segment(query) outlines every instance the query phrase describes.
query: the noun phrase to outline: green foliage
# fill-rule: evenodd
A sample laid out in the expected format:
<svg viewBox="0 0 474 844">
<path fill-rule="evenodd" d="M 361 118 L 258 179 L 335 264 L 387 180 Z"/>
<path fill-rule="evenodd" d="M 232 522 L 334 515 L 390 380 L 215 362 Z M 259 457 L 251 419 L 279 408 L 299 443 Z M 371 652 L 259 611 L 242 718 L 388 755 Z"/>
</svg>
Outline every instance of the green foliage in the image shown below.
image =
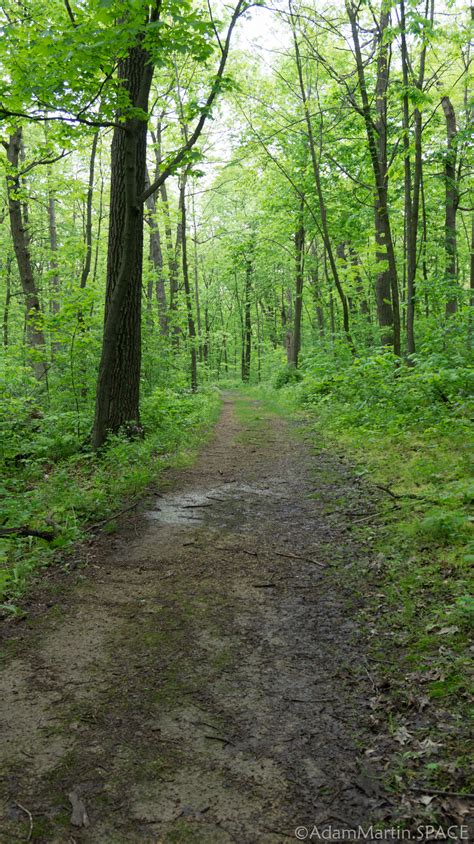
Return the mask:
<svg viewBox="0 0 474 844">
<path fill-rule="evenodd" d="M 303 378 L 303 376 L 300 370 L 294 367 L 288 366 L 278 372 L 274 381 L 274 386 L 276 389 L 280 389 L 285 386 L 297 384 L 301 382 Z"/>
<path fill-rule="evenodd" d="M 211 389 L 195 394 L 182 390 L 158 388 L 143 401 L 143 420 L 148 433 L 145 439 L 131 440 L 121 435 L 110 438 L 104 451 L 99 457 L 85 447 L 79 450 L 74 417 L 63 414 L 60 419 L 48 416 L 37 441 L 33 439 L 30 453 L 13 463 L 7 458 L 3 465 L 3 527 L 16 527 L 24 525 L 37 529 L 52 528 L 57 536 L 51 543 L 34 537 L 0 539 L 0 598 L 18 596 L 24 589 L 32 572 L 54 560 L 57 552 L 66 549 L 82 536 L 85 525 L 97 522 L 120 509 L 121 502 L 140 494 L 178 454 L 195 447 L 202 438 L 205 428 L 215 417 L 219 403 L 217 391 Z M 56 427 L 59 422 L 61 435 Z"/>
</svg>

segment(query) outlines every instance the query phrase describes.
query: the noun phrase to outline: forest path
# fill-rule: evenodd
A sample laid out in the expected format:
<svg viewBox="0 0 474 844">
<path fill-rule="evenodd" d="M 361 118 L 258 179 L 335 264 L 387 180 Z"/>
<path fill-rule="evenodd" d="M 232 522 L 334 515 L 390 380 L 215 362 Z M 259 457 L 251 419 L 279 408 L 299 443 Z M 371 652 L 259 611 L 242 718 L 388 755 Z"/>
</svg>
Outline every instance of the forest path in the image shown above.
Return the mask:
<svg viewBox="0 0 474 844">
<path fill-rule="evenodd" d="M 294 839 L 296 826 L 345 827 L 368 823 L 391 812 L 364 751 L 369 746 L 371 682 L 364 659 L 364 640 L 354 621 L 354 599 L 343 587 L 336 587 L 327 572 L 336 555 L 362 555 L 348 531 L 350 518 L 367 507 L 358 481 L 338 459 L 324 452 L 315 456 L 290 423 L 243 396 L 228 396 L 212 439 L 193 466 L 169 473 L 166 488 L 116 533 L 97 542 L 94 563 L 59 581 L 42 612 L 11 628 L 1 686 L 1 767 L 3 772 L 0 841 L 4 844 L 20 841 L 109 844 L 132 842 L 272 843 Z M 86 826 L 71 825 L 71 795 L 77 823 L 88 822 Z"/>
</svg>

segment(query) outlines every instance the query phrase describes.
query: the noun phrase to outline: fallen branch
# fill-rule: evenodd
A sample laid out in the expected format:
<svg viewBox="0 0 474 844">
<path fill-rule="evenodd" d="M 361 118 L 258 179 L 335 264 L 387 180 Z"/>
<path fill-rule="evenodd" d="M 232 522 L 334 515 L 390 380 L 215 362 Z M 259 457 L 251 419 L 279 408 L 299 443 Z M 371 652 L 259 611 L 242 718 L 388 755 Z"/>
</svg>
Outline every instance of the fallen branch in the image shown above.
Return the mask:
<svg viewBox="0 0 474 844">
<path fill-rule="evenodd" d="M 308 562 L 326 569 L 326 564 L 304 556 L 290 553 L 279 552 L 275 550 L 272 552 L 279 556 L 292 559 L 299 559 L 303 561 Z"/>
<path fill-rule="evenodd" d="M 427 499 L 423 496 L 421 496 L 411 493 L 396 493 L 388 487 L 380 484 L 376 484 L 376 487 L 386 492 L 395 499 L 402 499 L 406 498 L 411 499 L 423 501 L 430 501 Z"/>
<path fill-rule="evenodd" d="M 88 527 L 86 530 L 87 533 L 92 531 L 102 526 L 126 513 L 138 506 L 138 504 L 144 499 L 140 498 L 132 504 L 115 513 L 112 514 L 108 517 Z M 155 508 L 155 510 L 159 510 L 161 508 Z"/>
<path fill-rule="evenodd" d="M 0 537 L 17 536 L 21 536 L 25 537 L 30 536 L 41 538 L 51 542 L 57 535 L 55 531 L 51 529 L 41 530 L 37 530 L 26 526 L 18 527 L 0 528 Z"/>
</svg>

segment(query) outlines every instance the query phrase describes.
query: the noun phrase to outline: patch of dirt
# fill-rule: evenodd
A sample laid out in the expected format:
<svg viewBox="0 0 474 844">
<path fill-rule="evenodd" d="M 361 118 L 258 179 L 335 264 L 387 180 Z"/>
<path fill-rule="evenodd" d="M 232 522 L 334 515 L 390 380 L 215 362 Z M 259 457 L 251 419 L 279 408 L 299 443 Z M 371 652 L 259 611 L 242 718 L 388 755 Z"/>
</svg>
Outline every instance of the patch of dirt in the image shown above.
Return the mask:
<svg viewBox="0 0 474 844">
<path fill-rule="evenodd" d="M 292 839 L 296 826 L 347 828 L 391 819 L 397 811 L 364 750 L 370 747 L 374 730 L 369 703 L 374 687 L 364 655 L 367 646 L 354 620 L 358 599 L 327 576 L 332 563 L 342 556 L 355 561 L 364 552 L 351 537 L 347 509 L 355 516 L 366 513 L 368 496 L 339 460 L 324 453 L 315 458 L 290 424 L 249 404 L 241 422 L 235 412 L 236 399 L 227 397 L 214 437 L 193 466 L 168 474 L 167 487 L 114 537 L 102 537 L 90 554 L 89 565 L 60 582 L 60 592 L 42 614 L 9 628 L 0 704 L 2 792 L 0 841 L 5 844 L 21 841 L 97 844 L 145 842 L 274 843 Z M 87 826 L 72 827 L 70 793 L 85 806 Z"/>
</svg>

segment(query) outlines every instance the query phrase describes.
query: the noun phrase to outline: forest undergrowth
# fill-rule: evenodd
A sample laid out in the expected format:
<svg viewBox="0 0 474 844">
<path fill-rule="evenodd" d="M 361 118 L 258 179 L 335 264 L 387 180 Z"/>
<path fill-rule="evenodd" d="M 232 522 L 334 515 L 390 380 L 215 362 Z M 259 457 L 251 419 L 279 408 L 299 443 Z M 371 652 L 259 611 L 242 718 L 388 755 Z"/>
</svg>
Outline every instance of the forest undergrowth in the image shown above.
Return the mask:
<svg viewBox="0 0 474 844">
<path fill-rule="evenodd" d="M 3 446 L 1 473 L 2 515 L 7 527 L 0 541 L 0 596 L 2 612 L 8 615 L 19 612 L 18 600 L 30 583 L 31 576 L 44 566 L 63 559 L 64 552 L 95 528 L 113 532 L 116 525 L 114 514 L 140 500 L 147 488 L 157 480 L 164 469 L 172 465 L 181 465 L 189 459 L 218 415 L 220 404 L 218 391 L 210 387 L 194 395 L 188 390 L 161 387 L 153 390 L 142 402 L 142 420 L 146 436 L 131 438 L 125 433 L 111 437 L 100 454 L 93 452 L 88 441 L 78 436 L 74 414 L 53 409 L 33 419 L 29 403 L 15 402 L 14 390 L 10 391 L 10 402 L 3 405 L 4 414 L 0 424 Z M 10 423 L 14 413 L 16 420 L 15 426 Z"/>
<path fill-rule="evenodd" d="M 354 540 L 368 544 L 366 565 L 347 566 L 334 551 L 334 577 L 345 577 L 357 595 L 366 596 L 359 616 L 370 636 L 374 718 L 380 710 L 389 716 L 391 733 L 400 747 L 393 782 L 414 778 L 440 791 L 456 782 L 460 792 L 473 790 L 469 777 L 471 746 L 472 654 L 470 647 L 474 617 L 473 578 L 474 546 L 472 528 L 472 420 L 473 370 L 465 360 L 455 360 L 440 351 L 417 361 L 414 367 L 405 367 L 390 353 L 376 354 L 343 368 L 331 364 L 327 356 L 315 354 L 305 362 L 304 376 L 281 370 L 275 380 L 276 386 L 259 388 L 276 411 L 299 416 L 315 450 L 335 450 L 353 466 L 354 476 L 379 492 L 376 508 L 350 526 Z"/>
</svg>

